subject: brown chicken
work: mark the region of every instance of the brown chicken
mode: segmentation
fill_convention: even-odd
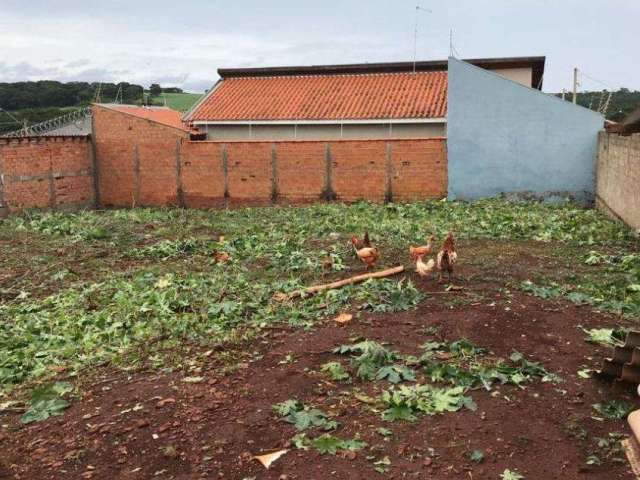
[[[453,233],[449,232],[440,251],[438,252],[437,257],[436,265],[439,272],[439,282],[441,283],[443,279],[443,272],[447,272],[448,281],[451,281],[451,277],[453,273],[453,267],[457,260],[457,253],[455,247],[455,239]]]
[[[425,256],[431,254],[433,249],[433,245],[435,238],[432,234],[428,239],[427,245],[420,246],[416,247],[412,246],[409,247],[409,252],[413,260],[415,261],[421,256]]]
[[[435,265],[435,261],[431,258],[425,263],[423,260],[423,256],[419,255],[416,259],[416,271],[419,276],[423,278],[429,276],[434,269]]]
[[[379,250],[375,247],[371,246],[369,238],[368,232],[365,232],[364,238],[361,242],[357,237],[353,236],[351,240],[356,256],[365,264],[367,269],[373,267],[379,258],[380,256]]]

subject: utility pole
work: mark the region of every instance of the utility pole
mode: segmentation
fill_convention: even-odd
[[[577,98],[578,78],[578,68],[576,67],[574,68],[573,83],[573,103],[576,104],[577,102]]]

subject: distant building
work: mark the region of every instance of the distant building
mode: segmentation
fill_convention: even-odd
[[[618,133],[625,134],[640,133],[640,107],[632,112],[619,123],[610,122],[606,126],[606,130],[611,133]]]
[[[289,67],[231,69],[218,69],[221,80],[184,117],[185,121],[196,127],[211,140],[283,140],[300,139],[331,140],[335,139],[426,138],[446,136],[448,74],[446,61],[415,62]],[[468,62],[526,86],[541,90],[546,57],[517,57],[513,58],[473,59]]]

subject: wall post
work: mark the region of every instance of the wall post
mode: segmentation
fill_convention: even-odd
[[[49,206],[52,210],[56,208],[56,201],[55,188],[53,167],[52,162],[53,164],[52,155],[49,151],[49,167],[47,176],[48,180],[49,200]]]
[[[175,166],[176,170],[176,180],[177,196],[177,200],[179,207],[184,208],[185,204],[183,186],[182,177],[181,154],[181,139],[177,137],[176,142],[175,158],[176,162]]]
[[[225,207],[227,204],[230,196],[229,192],[228,171],[228,157],[227,153],[226,144],[221,144],[222,154],[222,165],[221,165],[224,183],[224,193]]]
[[[392,184],[393,174],[392,151],[392,145],[390,142],[386,142],[385,174],[385,202],[389,203],[393,202],[393,189]]]
[[[138,143],[136,143],[134,147],[133,158],[134,187],[133,192],[133,207],[139,206],[140,198],[141,181],[140,174],[140,163],[139,156]]]
[[[97,153],[96,141],[95,137],[96,133],[93,111],[92,110],[91,121],[91,133],[89,137],[91,145],[89,149],[90,163],[92,170],[94,197],[94,208],[100,208],[101,206],[99,176],[99,169]]]
[[[329,201],[338,199],[333,187],[332,172],[333,170],[331,149],[330,148],[330,143],[326,143],[325,150],[325,186],[321,197],[325,200]]]
[[[272,143],[271,154],[272,181],[271,192],[271,199],[272,203],[276,203],[278,198],[278,171],[277,154],[277,150],[276,143]]]

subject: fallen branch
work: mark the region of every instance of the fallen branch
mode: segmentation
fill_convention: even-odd
[[[369,279],[376,278],[382,278],[398,274],[404,271],[404,266],[400,265],[392,268],[376,272],[368,273],[359,275],[327,284],[318,285],[295,291],[288,293],[276,293],[273,298],[278,301],[284,301],[299,297],[303,297],[327,290],[340,288],[347,285],[351,285],[362,282]]]

